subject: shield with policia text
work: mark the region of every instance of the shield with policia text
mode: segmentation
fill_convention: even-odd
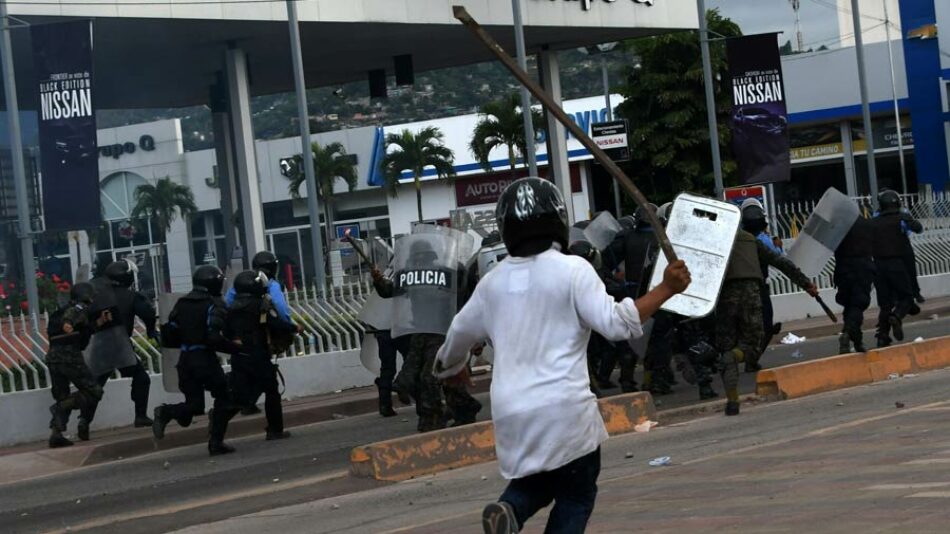
[[[458,307],[458,294],[464,272],[464,265],[473,252],[474,240],[470,235],[454,230],[433,225],[417,225],[413,234],[401,237],[396,241],[393,265],[393,309],[391,334],[393,338],[416,333],[446,334]]]

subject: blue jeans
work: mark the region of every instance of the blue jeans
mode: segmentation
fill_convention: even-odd
[[[597,491],[596,483],[601,469],[601,452],[599,448],[594,451],[552,471],[539,473],[511,481],[499,500],[510,504],[514,509],[520,530],[526,521],[538,511],[554,501],[554,507],[551,511],[544,534],[566,534],[583,533],[594,508]]]

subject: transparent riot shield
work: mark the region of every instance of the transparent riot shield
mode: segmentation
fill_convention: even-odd
[[[471,236],[457,231],[432,225],[417,225],[413,234],[401,237],[395,242],[393,266],[393,308],[391,333],[393,338],[416,333],[445,334],[457,310],[459,288],[463,282],[464,266],[473,252],[474,240]]]
[[[162,380],[165,391],[175,393],[179,392],[177,366],[181,350],[172,348],[167,348],[161,347],[162,365]],[[158,296],[158,308],[160,324],[167,324],[172,310],[177,302],[184,294],[178,293],[165,293]]]
[[[377,330],[388,330],[392,328],[393,303],[393,299],[385,299],[381,297],[376,293],[372,293],[367,299],[358,315],[358,320],[362,323],[367,325]]]
[[[788,258],[794,263],[810,278],[817,276],[832,257],[835,250],[844,238],[860,215],[858,205],[844,194],[833,188],[829,188],[822,197],[800,233],[788,251]]]
[[[622,227],[610,212],[603,211],[584,229],[584,234],[589,242],[599,250],[603,251],[613,240],[617,233],[621,231]]]
[[[579,241],[587,241],[587,238],[582,228],[572,227],[569,230],[569,245]]]
[[[115,370],[136,365],[139,361],[134,351],[131,340],[124,325],[118,323],[95,333],[84,353],[84,360],[94,376],[100,376],[111,372]]]
[[[379,376],[381,368],[381,363],[379,357],[379,348],[377,339],[375,335],[371,333],[366,333],[363,337],[361,344],[360,359],[362,366],[375,376]]]
[[[686,292],[675,296],[663,305],[662,309],[688,317],[701,317],[710,314],[714,309],[721,289],[741,217],[739,208],[732,204],[703,197],[681,193],[675,200],[666,230],[677,256],[685,261],[692,277],[692,282]],[[661,283],[664,271],[668,264],[665,255],[659,254],[649,287],[653,288]]]
[[[484,247],[478,251],[477,260],[479,272],[479,276],[483,277],[509,255],[504,243],[499,243],[489,247]]]

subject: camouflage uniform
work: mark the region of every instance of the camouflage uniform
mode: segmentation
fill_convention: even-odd
[[[80,437],[88,439],[88,420],[85,415],[94,410],[103,394],[102,388],[93,376],[86,364],[82,353],[92,334],[93,326],[88,314],[88,310],[84,305],[72,303],[62,313],[61,321],[52,320],[49,328],[50,348],[46,356],[46,362],[50,375],[51,393],[55,401],[50,411],[53,415],[50,426],[54,436],[59,436],[65,431],[71,410],[81,410],[80,423]],[[65,334],[62,329],[63,324],[72,325],[73,334]],[[71,392],[71,385],[76,387],[76,392]]]

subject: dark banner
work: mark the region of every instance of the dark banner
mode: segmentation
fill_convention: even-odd
[[[790,177],[790,149],[785,92],[776,34],[769,33],[730,39],[726,40],[731,83],[733,109],[731,118],[733,137],[732,146],[738,167],[740,183],[744,185],[788,181]]]
[[[35,73],[38,95],[39,139],[46,229],[50,231],[64,231],[96,228],[101,222],[96,125],[94,105],[92,42],[92,22],[81,21],[31,26]]]

